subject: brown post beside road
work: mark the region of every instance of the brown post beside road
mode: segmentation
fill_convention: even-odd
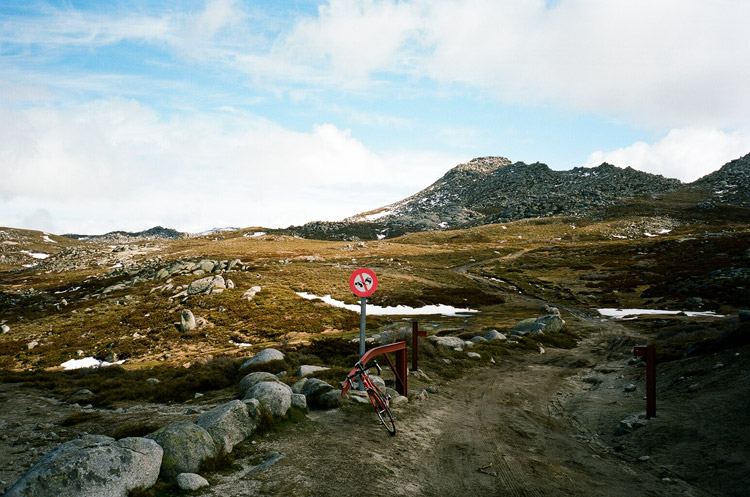
[[[416,319],[412,323],[412,360],[411,371],[418,371],[418,338],[426,336],[426,332],[419,332],[419,323]]]
[[[646,346],[638,346],[634,347],[634,354],[638,356],[645,356],[646,364],[646,412],[647,420],[656,416],[656,378],[655,365],[656,359],[655,352],[655,348],[653,344]]]

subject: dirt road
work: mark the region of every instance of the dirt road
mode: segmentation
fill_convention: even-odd
[[[220,478],[205,495],[347,496],[352,495],[456,496],[603,496],[680,495],[697,497],[711,495],[672,475],[666,478],[663,471],[630,453],[613,449],[610,436],[621,418],[643,409],[642,394],[625,398],[621,388],[607,388],[606,381],[619,385],[640,373],[635,367],[629,373],[623,369],[627,361],[623,354],[613,352],[612,337],[604,333],[583,343],[576,350],[556,350],[501,360],[449,384],[437,386],[440,392],[397,411],[398,434],[393,438],[375,423],[375,416],[368,408],[350,407],[340,410],[311,412],[308,421],[256,440],[249,456],[239,462],[246,469]],[[270,468],[239,477],[272,452],[285,455]],[[600,374],[598,396],[590,397],[591,374]],[[615,409],[601,409],[602,405],[615,405]],[[621,341],[615,348],[628,349]]]

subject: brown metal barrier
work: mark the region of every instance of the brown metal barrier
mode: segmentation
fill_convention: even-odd
[[[361,357],[360,361],[364,367],[369,360],[379,355],[385,355],[389,365],[393,371],[396,378],[396,390],[399,394],[407,396],[407,354],[406,350],[407,346],[406,341],[394,342],[394,343],[373,348],[366,352]],[[396,358],[396,362],[395,367],[387,355],[389,352],[395,352]],[[351,375],[356,373],[354,367],[349,374]]]
[[[645,356],[646,364],[646,403],[647,405],[646,414],[647,420],[656,416],[656,375],[655,368],[656,358],[654,344],[651,345],[634,347],[634,354],[638,356]]]

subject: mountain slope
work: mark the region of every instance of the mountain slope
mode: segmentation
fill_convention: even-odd
[[[627,168],[622,169],[606,163],[594,168],[577,168],[567,171],[554,171],[543,163],[526,164],[522,162],[513,163],[504,157],[481,157],[455,167],[432,185],[404,200],[336,222],[317,222],[290,229],[294,234],[312,238],[338,239],[391,237],[414,231],[454,229],[534,217],[544,217],[556,215],[578,215],[592,209],[615,205],[623,199],[650,193],[670,192],[683,186],[680,181]]]

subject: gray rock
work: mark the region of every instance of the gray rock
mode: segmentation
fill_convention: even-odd
[[[618,435],[623,435],[641,427],[645,426],[647,420],[645,410],[636,414],[627,417],[620,421],[615,434]]]
[[[91,401],[95,396],[95,395],[91,390],[87,389],[79,389],[68,398],[68,402],[73,403],[86,403]]]
[[[471,342],[475,343],[480,343],[488,341],[485,337],[480,336],[476,336],[471,339]]]
[[[324,381],[317,378],[309,378],[302,386],[300,393],[304,394],[308,399],[316,397],[333,389],[331,385]]]
[[[206,412],[196,419],[195,423],[205,429],[211,436],[218,451],[222,450],[227,453],[231,453],[234,447],[252,434],[256,427],[254,420],[250,418],[246,404],[239,400],[234,400],[218,406]]]
[[[462,350],[465,344],[463,340],[457,337],[448,336],[440,337],[436,336],[432,336],[428,338],[438,346],[454,350]]]
[[[181,311],[180,324],[180,331],[185,332],[192,330],[196,328],[196,322],[195,318],[193,314],[190,310],[185,309]]]
[[[321,366],[309,365],[301,365],[295,374],[300,377],[309,375],[321,371],[325,371],[331,368]]]
[[[302,378],[302,379],[293,384],[291,388],[292,388],[293,393],[298,394],[302,394],[304,386],[308,380],[308,378]]]
[[[341,395],[342,391],[340,390],[331,390],[320,395],[315,398],[315,402],[318,407],[327,408],[335,408],[340,407],[343,402],[343,399]]]
[[[217,289],[222,290],[226,288],[225,280],[222,276],[219,275],[215,276],[208,276],[191,282],[187,289],[187,294],[190,295],[209,293]]]
[[[370,378],[373,382],[381,391],[385,392],[386,390],[386,386],[385,382],[380,376],[374,375],[369,375]]]
[[[170,273],[168,269],[164,268],[163,268],[158,271],[155,274],[153,279],[155,280],[159,280],[164,279],[170,276]]]
[[[630,393],[635,392],[637,388],[636,385],[632,384],[628,384],[624,389],[625,392]]]
[[[232,271],[233,269],[237,269],[242,266],[241,260],[239,259],[234,259],[228,263],[226,270],[228,271]]]
[[[306,397],[302,394],[297,393],[293,393],[291,397],[291,403],[292,407],[299,408],[297,409],[307,410],[307,404]]]
[[[276,382],[261,382],[250,388],[245,397],[246,399],[251,398],[257,399],[270,413],[273,417],[280,417],[286,414],[291,404],[291,397],[293,392],[289,386]]]
[[[259,383],[266,381],[282,383],[277,376],[267,372],[256,372],[246,375],[239,383],[240,397],[245,397],[248,391],[254,386]]]
[[[179,473],[194,473],[198,470],[202,462],[217,455],[215,445],[211,436],[203,427],[191,422],[179,422],[167,426],[145,437],[156,441],[164,449],[164,453],[161,464],[160,477],[167,480],[173,480]]]
[[[234,289],[235,287],[235,286],[234,282],[230,279],[226,279],[226,288],[229,289]]]
[[[484,337],[487,341],[496,340],[506,340],[507,336],[501,333],[496,330],[489,330]]]
[[[480,359],[481,359],[481,355],[479,353],[473,352],[468,352],[467,354],[469,358]]]
[[[282,360],[286,357],[282,352],[276,349],[270,348],[261,351],[245,362],[240,368],[240,370],[254,364],[264,364],[273,361],[278,360]]]
[[[529,318],[518,322],[511,332],[514,335],[523,335],[531,333],[557,332],[561,330],[565,322],[562,318],[554,314],[549,314],[549,315],[536,318]]]
[[[4,324],[1,326],[0,327],[0,331],[1,329],[2,333],[7,333],[10,331],[10,327],[8,325]]]
[[[209,482],[201,476],[195,473],[180,473],[176,478],[176,482],[179,488],[185,491],[195,491],[201,488],[209,486]]]
[[[125,438],[117,441],[109,437],[97,435],[85,435],[79,438],[62,444],[39,461],[7,491],[5,497],[47,496],[64,497],[125,497],[135,488],[149,488],[156,483],[163,454],[162,448],[155,441],[142,438]]]
[[[261,287],[259,286],[254,286],[244,292],[241,298],[251,301],[257,293],[261,291]]]
[[[400,395],[396,395],[398,396],[394,396],[390,401],[390,406],[395,407],[402,405],[407,404],[409,401],[408,397]]]
[[[199,269],[204,271],[207,273],[211,273],[216,265],[217,264],[213,261],[209,260],[203,260],[198,263],[199,267]]]

